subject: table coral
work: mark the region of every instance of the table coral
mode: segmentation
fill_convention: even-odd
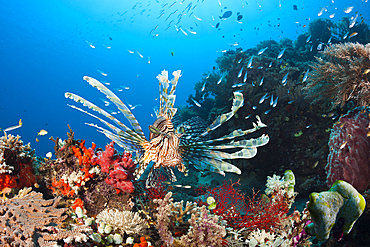
[[[14,246],[37,246],[35,242],[40,236],[40,231],[45,227],[52,225],[58,225],[62,223],[67,216],[68,215],[63,215],[67,209],[65,208],[56,208],[61,199],[60,197],[48,200],[44,200],[41,193],[32,192],[21,197],[16,197],[5,201],[3,200],[0,201],[0,246],[6,246],[11,244]]]

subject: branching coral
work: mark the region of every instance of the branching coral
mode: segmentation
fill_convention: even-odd
[[[143,232],[146,228],[146,221],[140,217],[139,213],[135,213],[130,211],[122,211],[115,209],[105,209],[105,210],[98,214],[96,218],[100,221],[110,225],[116,230],[120,231],[121,234],[142,234]]]
[[[330,108],[333,108],[338,105],[342,105],[346,102],[351,100],[355,102],[356,105],[361,106],[369,105],[370,99],[370,75],[367,71],[370,67],[370,44],[364,45],[357,43],[347,43],[343,44],[336,44],[328,47],[322,52],[322,56],[316,58],[317,62],[311,65],[312,70],[309,74],[308,79],[308,83],[305,89],[308,90],[308,96],[313,99],[313,103],[320,101],[330,101]]]

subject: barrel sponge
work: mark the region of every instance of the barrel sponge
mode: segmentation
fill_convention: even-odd
[[[310,201],[307,207],[311,215],[312,223],[305,227],[305,231],[310,235],[315,235],[320,241],[327,240],[329,237],[331,230],[336,223],[338,219],[344,219],[344,223],[342,229],[343,234],[348,234],[351,230],[356,221],[364,211],[366,204],[364,197],[350,184],[341,180],[337,180],[330,189],[331,190],[318,193],[310,193]]]
[[[370,163],[369,159],[370,145],[370,136],[368,138],[370,118],[369,116],[370,112],[370,107],[357,107],[340,118],[338,122],[334,125],[330,135],[329,148],[329,154],[326,167],[325,167],[327,175],[327,184],[329,187],[337,180],[343,180],[351,184],[359,191],[364,191],[369,188],[370,174]]]

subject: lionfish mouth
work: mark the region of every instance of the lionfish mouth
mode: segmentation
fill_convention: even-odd
[[[180,172],[186,173],[188,167],[192,166],[201,171],[206,170],[224,175],[228,172],[241,174],[241,169],[224,160],[241,159],[248,159],[254,157],[257,153],[257,147],[267,144],[269,140],[268,135],[263,135],[256,139],[245,140],[246,135],[266,126],[257,115],[257,124],[253,123],[254,128],[246,130],[235,130],[231,133],[220,138],[203,141],[204,137],[230,119],[244,103],[243,93],[235,92],[231,111],[218,116],[212,124],[198,132],[196,136],[185,133],[178,133],[171,122],[177,110],[174,106],[176,97],[175,92],[178,80],[181,76],[181,70],[173,71],[174,78],[169,82],[168,77],[168,72],[164,70],[157,77],[159,84],[160,103],[159,109],[156,113],[157,119],[149,128],[151,137],[147,140],[138,122],[127,106],[111,91],[103,84],[92,77],[84,76],[84,78],[89,84],[105,94],[108,99],[117,106],[118,110],[125,116],[132,128],[128,127],[110,114],[87,100],[73,93],[66,92],[64,97],[69,98],[110,119],[114,124],[110,123],[95,115],[73,105],[68,105],[97,119],[111,129],[105,129],[95,124],[89,123],[87,124],[95,128],[128,152],[135,152],[139,164],[134,175],[136,180],[140,178],[149,164],[153,163],[146,182],[146,187],[155,186],[162,168],[172,181],[176,181],[176,177],[171,167],[177,167]]]

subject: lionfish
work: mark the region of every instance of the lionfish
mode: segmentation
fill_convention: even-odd
[[[95,124],[85,123],[95,128],[127,151],[136,153],[136,161],[139,165],[134,174],[135,180],[139,179],[151,162],[154,162],[146,181],[146,187],[150,187],[155,185],[160,173],[161,166],[172,182],[177,180],[172,168],[175,167],[186,176],[188,167],[192,165],[200,171],[206,170],[225,175],[225,171],[241,174],[240,169],[225,160],[237,159],[241,158],[246,159],[254,157],[257,152],[257,147],[267,144],[269,140],[268,135],[263,135],[256,139],[244,140],[244,136],[266,126],[257,115],[257,124],[253,123],[254,128],[246,130],[238,129],[229,134],[216,139],[206,140],[206,136],[231,118],[244,103],[243,93],[234,92],[233,104],[230,112],[218,116],[213,123],[198,133],[184,130],[184,126],[175,129],[172,120],[177,110],[174,106],[176,97],[175,92],[179,77],[181,77],[181,70],[174,71],[172,80],[168,81],[168,71],[164,70],[156,77],[159,81],[159,108],[155,112],[157,118],[153,124],[149,126],[150,133],[149,140],[147,140],[137,120],[126,105],[111,91],[107,87],[97,80],[88,76],[83,77],[90,85],[96,88],[106,96],[119,110],[133,127],[131,129],[110,114],[89,101],[73,93],[66,92],[65,97],[80,103],[92,110],[101,114],[111,120],[114,124],[108,122],[97,116],[74,105],[67,105],[97,119],[111,129],[105,129]]]

